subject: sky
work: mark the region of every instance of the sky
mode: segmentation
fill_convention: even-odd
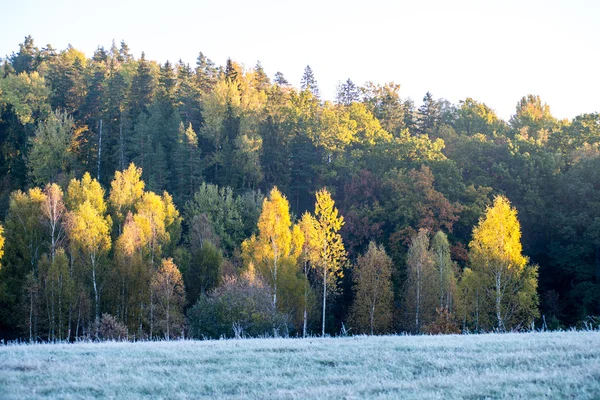
[[[506,120],[512,115],[520,98],[528,94],[537,94],[549,105],[554,116],[562,119],[600,110],[600,0],[456,0],[392,1],[372,0],[352,1],[306,0],[295,2],[277,0],[229,1],[147,1],[107,0],[94,2],[81,0],[23,0],[1,5],[0,32],[0,57],[16,52],[25,35],[32,35],[37,46],[49,45],[62,50],[69,44],[90,56],[99,45],[110,48],[113,39],[118,43],[124,39],[137,58],[144,50],[148,58],[161,62],[182,60],[193,65],[200,50],[218,65],[224,65],[228,57],[250,69],[259,59],[270,77],[279,71],[297,88],[305,65],[311,65],[324,99],[334,99],[337,84],[349,78],[359,86],[370,80],[381,84],[392,81],[401,85],[401,97],[411,97],[418,107],[426,91],[455,103],[468,97],[485,103]]]

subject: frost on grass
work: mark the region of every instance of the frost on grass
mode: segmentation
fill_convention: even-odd
[[[600,398],[600,332],[562,332],[558,333],[499,334],[459,336],[404,336],[291,339],[265,339],[128,343],[92,343],[53,345],[20,345],[0,347],[0,398],[93,398],[97,397],[128,398],[152,397],[157,398],[385,398]]]

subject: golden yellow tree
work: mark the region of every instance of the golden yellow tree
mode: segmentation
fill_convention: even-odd
[[[315,215],[318,223],[319,234],[321,243],[320,248],[319,265],[322,269],[323,279],[322,318],[322,336],[325,336],[325,324],[326,302],[327,292],[333,293],[337,293],[337,280],[343,276],[342,271],[342,267],[346,259],[346,253],[342,239],[339,231],[344,224],[344,220],[342,216],[338,216],[338,211],[330,194],[325,188],[316,193]]]
[[[100,289],[98,280],[99,276],[98,268],[102,257],[107,254],[111,247],[110,231],[112,223],[109,216],[105,217],[96,209],[88,199],[74,211],[70,213],[69,222],[69,238],[74,249],[81,254],[82,260],[88,260],[91,271],[95,305],[95,316],[98,320],[100,316]]]
[[[109,197],[109,201],[111,206],[114,211],[114,215],[117,221],[120,235],[122,227],[128,212],[133,211],[136,205],[141,199],[144,193],[145,182],[141,179],[142,173],[142,169],[136,167],[132,162],[127,169],[123,171],[116,171],[115,176],[111,184],[111,189]]]
[[[97,180],[92,178],[90,174],[87,172],[83,175],[82,180],[72,179],[68,186],[67,193],[65,200],[68,209],[72,211],[76,210],[79,206],[88,201],[92,207],[96,209],[99,214],[103,215],[106,213],[107,207],[104,197],[105,191]]]
[[[269,197],[263,201],[262,211],[258,221],[258,234],[242,243],[243,256],[247,261],[255,264],[263,275],[269,279],[273,289],[273,305],[277,308],[277,302],[279,275],[282,260],[287,260],[286,265],[296,265],[298,257],[302,249],[303,237],[299,227],[297,226],[292,227],[291,218],[289,212],[289,204],[287,200],[275,186],[271,191]]]
[[[163,331],[166,340],[170,340],[172,332],[181,329],[184,321],[183,308],[185,304],[185,290],[183,280],[179,270],[171,258],[163,259],[159,269],[154,275],[152,281],[153,302],[156,309],[157,326]]]
[[[309,271],[317,265],[320,259],[320,252],[322,243],[321,234],[318,223],[314,217],[309,213],[305,211],[299,223],[299,227],[302,233],[304,239],[300,256],[300,261],[302,262],[304,278],[304,300],[303,323],[303,337],[306,337],[307,333],[308,310],[309,296],[311,292],[311,288],[309,282]]]
[[[392,274],[392,260],[386,253],[383,246],[377,246],[375,242],[371,241],[366,253],[358,257],[357,263],[353,270],[352,276],[355,287],[355,299],[351,309],[351,320],[358,332],[371,334],[388,332],[391,328],[393,307]]]
[[[537,277],[537,267],[528,265],[528,259],[522,253],[520,224],[517,218],[517,211],[510,204],[507,198],[503,196],[497,196],[494,201],[473,231],[473,238],[469,245],[471,266],[478,279],[474,280],[483,288],[484,300],[488,303],[486,308],[493,311],[496,328],[500,330],[520,328],[528,325],[538,316]]]
[[[161,257],[163,246],[167,245],[171,240],[174,233],[172,229],[174,225],[180,225],[180,219],[179,213],[173,203],[171,196],[165,192],[162,197],[152,192],[145,192],[136,206],[136,213],[133,217],[143,236],[143,243],[147,247],[152,266],[155,260]]]
[[[142,332],[142,324],[144,317],[144,306],[148,301],[148,282],[150,282],[152,272],[145,261],[147,244],[146,237],[139,226],[134,220],[133,214],[129,211],[123,225],[122,232],[115,243],[114,260],[118,273],[114,277],[116,281],[112,292],[116,292],[117,315],[129,328],[132,333],[137,327],[140,336]]]

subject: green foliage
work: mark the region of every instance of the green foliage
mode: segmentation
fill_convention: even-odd
[[[210,242],[206,242],[200,248],[192,249],[190,254],[190,258],[183,273],[184,281],[186,284],[186,297],[189,305],[194,305],[200,296],[210,292],[221,284],[222,276],[222,271],[223,257],[220,250]]]
[[[0,280],[0,326],[45,338],[89,335],[94,328],[95,305],[125,325],[131,334],[145,337],[156,327],[150,283],[162,257],[175,257],[193,298],[220,285],[222,274],[235,274],[242,266],[240,244],[257,233],[264,195],[275,186],[288,195],[290,224],[312,207],[318,188],[329,187],[346,222],[339,231],[350,259],[366,251],[371,240],[383,243],[393,261],[394,307],[402,309],[410,272],[405,267],[411,240],[421,228],[435,234],[428,249],[434,261],[435,307],[446,309],[465,330],[501,328],[490,302],[489,279],[482,276],[482,258],[467,250],[473,230],[496,194],[509,197],[520,215],[522,256],[531,260],[508,286],[522,294],[520,301],[503,303],[501,313],[512,314],[504,329],[526,326],[535,316],[538,272],[542,314],[550,326],[570,326],[600,312],[600,246],[598,242],[598,161],[600,154],[599,113],[582,114],[570,120],[557,120],[539,96],[527,95],[518,102],[514,116],[506,123],[487,105],[469,97],[455,105],[427,93],[418,111],[411,99],[403,97],[400,85],[368,83],[359,89],[349,80],[341,85],[337,104],[321,100],[312,68],[306,67],[299,89],[292,88],[280,72],[272,83],[260,62],[248,70],[232,59],[220,67],[200,52],[195,69],[180,61],[176,65],[134,58],[126,43],[98,48],[90,58],[71,46],[59,51],[49,46],[39,49],[29,35],[0,67],[0,211],[5,239]],[[318,321],[311,315],[317,298],[314,286],[321,284],[323,263],[306,255],[297,259],[281,258],[279,281],[290,326]],[[328,329],[339,328],[351,309],[351,278],[325,272],[325,285],[345,292],[332,303]],[[95,220],[109,229],[99,259],[96,291],[88,247],[84,247],[86,224],[77,238],[75,226],[83,220]],[[51,263],[62,246],[68,259],[72,291],[56,289],[65,265]],[[430,311],[426,319],[446,321],[446,316]],[[412,317],[395,325],[413,330]],[[454,262],[464,270],[458,284]],[[66,306],[72,319],[70,325],[63,319]],[[185,210],[182,220],[175,205]],[[109,200],[104,196],[111,182]]]
[[[50,92],[46,85],[44,78],[34,71],[30,74],[23,72],[18,75],[10,75],[0,80],[0,108],[9,105],[17,117],[20,124],[24,125],[34,123],[42,119],[49,114],[50,110],[48,99]]]
[[[241,242],[242,238],[241,232],[242,228],[242,223],[231,188],[220,188],[214,185],[203,183],[195,194],[193,199],[186,204],[184,213],[186,221],[191,221],[194,217],[204,214],[211,224],[214,231],[222,242],[225,249],[232,251],[236,244]]]
[[[73,171],[75,159],[72,148],[73,142],[73,119],[65,113],[53,112],[45,122],[39,124],[34,136],[31,141],[32,147],[29,154],[28,161],[28,165],[32,182],[37,185],[41,185],[51,182],[61,181],[61,176],[63,176],[62,182],[68,179],[69,174]]]
[[[258,278],[246,275],[239,277],[226,277],[222,285],[208,294],[202,294],[195,305],[187,313],[191,336],[198,339],[243,337],[270,336],[277,332],[281,334],[287,333],[287,328],[285,317],[277,312],[272,302],[272,294],[269,288]]]

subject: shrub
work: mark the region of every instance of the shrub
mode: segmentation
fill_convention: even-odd
[[[245,276],[240,277],[230,276],[225,278],[222,285],[208,294],[201,294],[195,305],[187,312],[191,336],[197,338],[244,337],[271,336],[278,332],[287,332],[287,318],[273,307],[271,290],[260,278]]]
[[[423,327],[422,330],[424,333],[433,334],[456,334],[461,332],[456,322],[452,313],[445,307],[437,307],[436,310],[436,316],[433,322]]]
[[[118,341],[127,340],[128,334],[126,326],[120,322],[113,316],[109,314],[104,313],[99,321],[96,322],[97,339],[102,340],[116,340]]]

